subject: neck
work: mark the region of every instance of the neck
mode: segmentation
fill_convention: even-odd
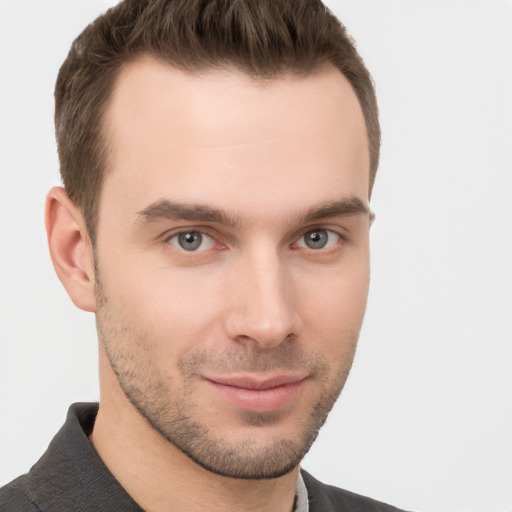
[[[298,472],[298,468],[279,478],[259,480],[235,479],[216,475],[202,468],[151,427],[126,398],[110,369],[101,368],[100,372],[102,393],[99,411],[90,439],[101,458],[114,476],[133,499],[147,512],[205,510],[210,512],[273,511],[291,512],[293,506]]]

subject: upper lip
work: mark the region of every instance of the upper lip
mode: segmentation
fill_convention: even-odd
[[[307,374],[303,372],[301,373],[289,373],[261,374],[246,374],[222,376],[204,376],[205,379],[218,384],[246,389],[261,390],[271,389],[280,386],[297,383],[307,378]]]

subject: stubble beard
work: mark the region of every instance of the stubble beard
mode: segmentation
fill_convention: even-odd
[[[108,301],[99,280],[96,281],[96,292],[98,305],[97,322],[100,345],[104,351],[121,389],[130,402],[152,428],[196,463],[208,471],[225,477],[241,479],[271,479],[285,475],[297,467],[312,445],[345,384],[352,364],[358,333],[353,334],[351,340],[344,340],[339,343],[352,347],[345,355],[336,372],[332,372],[330,365],[323,357],[303,352],[295,342],[280,345],[271,353],[250,351],[221,354],[212,351],[191,354],[178,362],[183,384],[175,389],[171,378],[158,371],[158,365],[152,357],[151,344],[145,334],[122,322]],[[266,443],[258,442],[257,434],[235,443],[214,432],[202,418],[198,405],[194,401],[194,378],[204,366],[219,370],[267,371],[277,369],[307,368],[320,390],[315,404],[305,413],[298,432]],[[277,424],[285,413],[274,411],[263,413],[240,411],[243,425],[253,427],[251,431]]]

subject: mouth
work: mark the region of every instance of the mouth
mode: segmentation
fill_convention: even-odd
[[[204,382],[217,394],[237,408],[260,413],[278,410],[289,404],[299,397],[308,379],[308,375],[302,374],[290,374],[258,375],[242,375],[215,377],[203,377]]]

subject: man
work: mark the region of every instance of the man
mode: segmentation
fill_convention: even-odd
[[[211,0],[126,0],[91,24],[76,40],[59,74],[56,89],[56,129],[64,188],[53,188],[47,196],[46,219],[49,246],[56,272],[76,306],[96,314],[100,352],[100,404],[74,404],[64,426],[33,470],[0,490],[1,511],[118,510],[232,510],[287,511],[360,510],[390,511],[398,509],[321,483],[300,469],[300,463],[334,404],[349,373],[366,304],[369,276],[369,200],[378,162],[380,133],[371,78],[342,26],[319,2],[310,0]]]

